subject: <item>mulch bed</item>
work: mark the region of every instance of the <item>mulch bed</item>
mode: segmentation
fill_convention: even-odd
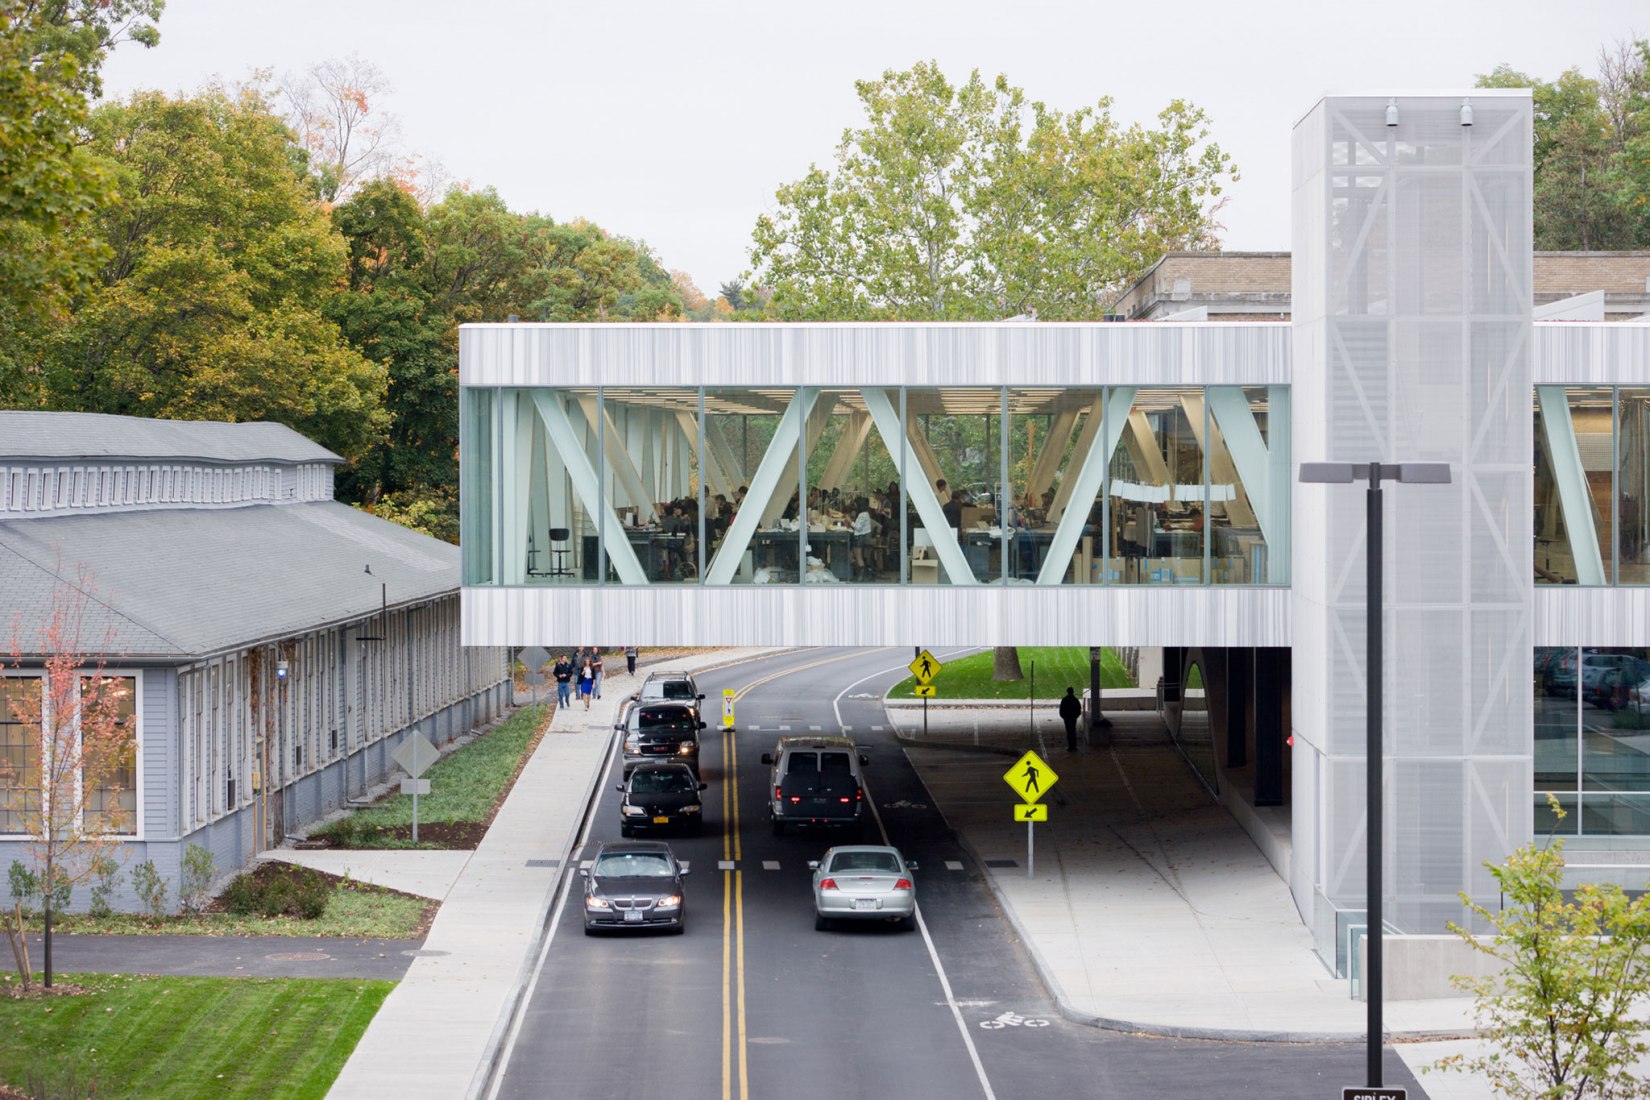
[[[498,809],[496,804],[489,814],[489,822],[419,823],[419,842],[439,848],[455,850],[474,850],[486,832],[492,817]],[[305,841],[295,844],[294,848],[308,850],[342,849],[346,846],[334,844],[330,837],[324,834],[311,837]],[[413,828],[409,825],[379,826],[372,831],[379,836],[410,840]],[[347,850],[380,850],[375,848],[351,848]]]

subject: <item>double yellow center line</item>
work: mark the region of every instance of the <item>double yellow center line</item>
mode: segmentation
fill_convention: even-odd
[[[723,861],[731,861],[736,869],[723,872],[724,891],[722,981],[723,991],[722,1100],[749,1100],[749,1089],[742,870],[738,869],[742,858],[738,788],[738,744],[733,729],[724,730],[723,809]],[[863,655],[862,649],[777,671],[747,683],[735,692],[736,702],[752,690],[782,677]]]

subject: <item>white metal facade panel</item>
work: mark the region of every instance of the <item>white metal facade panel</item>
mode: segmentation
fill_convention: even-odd
[[[1583,587],[1571,585],[1543,585],[1534,588],[1532,647],[1553,646],[1650,647],[1650,587]]]
[[[1068,645],[1289,646],[1290,595],[1282,588],[1073,587],[1040,589],[1031,586],[827,587],[556,587],[463,589],[463,638],[465,645],[570,645],[582,642],[590,629],[641,632],[644,644],[693,646]]]
[[[460,384],[466,386],[839,386],[1258,385],[1290,382],[1289,326],[1281,322],[1220,324],[1025,324],[1003,323],[961,324],[469,324],[460,328]]]
[[[1478,865],[1499,860],[1530,836],[1532,699],[1529,685],[1531,554],[1531,105],[1526,95],[1397,96],[1398,126],[1386,126],[1387,96],[1326,98],[1296,129],[1294,446],[1297,461],[1445,461],[1455,480],[1448,486],[1386,486],[1385,728],[1387,741],[1386,912],[1404,932],[1436,932],[1461,915],[1458,889],[1493,904],[1495,892]],[[1296,897],[1303,914],[1313,918],[1322,902],[1339,911],[1364,908],[1365,566],[1364,487],[1297,485],[1295,513],[1314,522],[1296,524],[1294,710],[1296,745],[1317,757],[1294,762],[1318,776],[1316,813],[1294,818],[1297,851],[1317,853],[1312,898]],[[1473,97],[1476,125],[1459,125],[1461,97]]]
[[[1534,326],[1536,384],[1650,386],[1650,324],[1627,322],[1608,323],[1546,322]]]

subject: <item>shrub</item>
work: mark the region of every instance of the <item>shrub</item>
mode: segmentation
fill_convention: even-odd
[[[120,876],[119,864],[110,856],[99,854],[92,859],[91,868],[95,881],[91,888],[90,911],[93,916],[106,917],[112,912],[111,897],[118,884]]]
[[[161,918],[168,914],[167,897],[168,885],[151,860],[144,860],[133,867],[132,878],[135,891],[151,916]]]
[[[31,911],[31,903],[38,891],[39,875],[21,861],[14,860],[9,867],[8,874],[11,896],[22,905],[25,915]]]
[[[244,916],[256,915],[270,918],[288,915],[313,920],[324,915],[333,890],[325,876],[306,868],[284,866],[277,868],[266,868],[259,874],[244,873],[236,876],[221,895],[231,913]]]
[[[226,907],[231,913],[243,916],[250,915],[258,911],[260,895],[261,891],[255,878],[249,874],[243,873],[235,876],[226,887],[221,896]]]
[[[199,912],[208,899],[211,882],[215,874],[215,861],[210,851],[199,845],[191,843],[187,848],[183,857],[179,891],[179,900],[184,909],[191,912]]]

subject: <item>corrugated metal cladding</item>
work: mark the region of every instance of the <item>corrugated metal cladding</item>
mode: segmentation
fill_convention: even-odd
[[[1650,324],[1629,322],[1548,322],[1534,325],[1534,380],[1536,384],[1593,385],[1650,385]]]
[[[987,323],[567,325],[559,324],[464,325],[460,333],[460,380],[462,385],[893,385],[926,386],[1110,384],[1161,385],[1280,384],[1290,382],[1290,329],[1285,323],[1171,324]]]
[[[1572,585],[1533,587],[1532,646],[1577,646],[1618,647],[1647,645],[1647,626],[1650,622],[1650,589],[1634,587],[1584,587]]]
[[[966,587],[805,589],[799,586],[780,588],[628,588],[612,586],[601,588],[464,588],[461,598],[465,644],[512,645],[580,643],[598,635],[649,645],[865,645],[1125,645],[1284,646],[1291,645],[1291,596],[1283,588],[1104,588]]]

